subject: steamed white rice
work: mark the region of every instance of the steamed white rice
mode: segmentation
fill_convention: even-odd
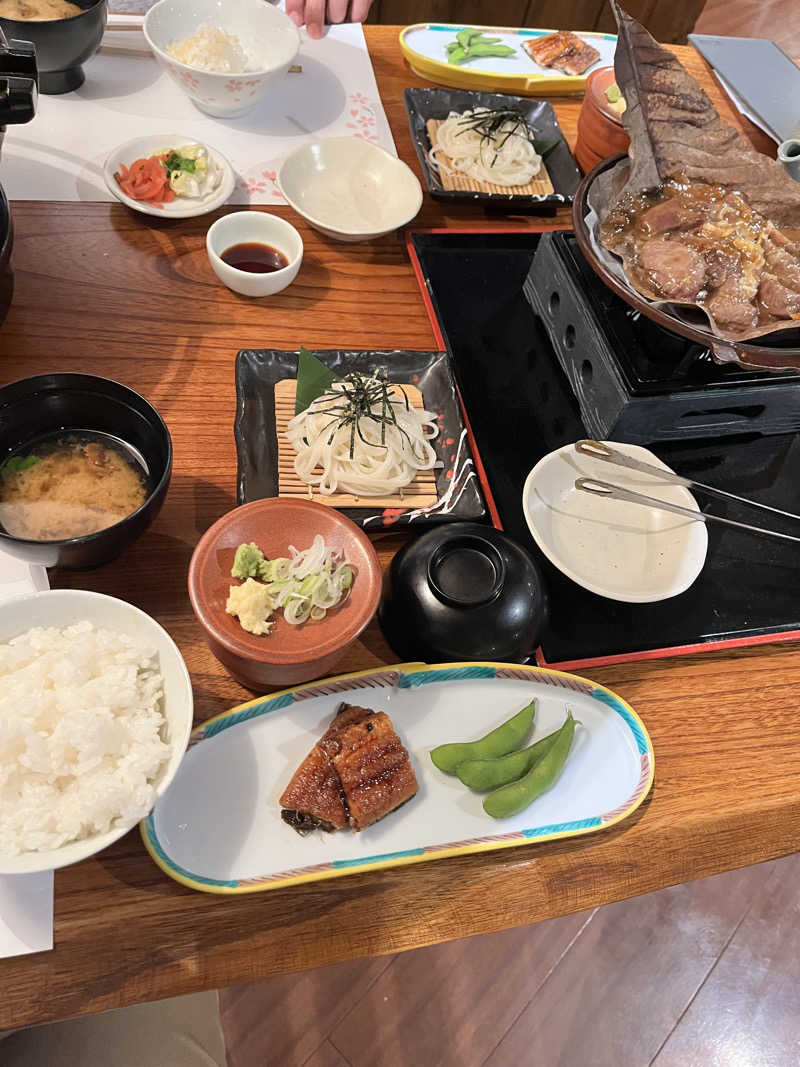
[[[22,852],[51,849],[81,838],[107,831],[120,822],[133,823],[150,811],[156,797],[153,782],[171,749],[160,737],[165,720],[162,712],[163,688],[156,651],[126,636],[83,621],[65,628],[36,628],[0,645],[0,853],[13,856]]]

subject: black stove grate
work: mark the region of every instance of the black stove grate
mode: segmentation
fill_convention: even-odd
[[[572,232],[542,235],[524,285],[525,295],[546,328],[561,365],[572,386],[591,435],[639,443],[751,432],[775,435],[800,429],[800,373],[750,370],[732,364],[716,365],[707,348],[666,330],[631,307],[604,285],[582,256]],[[777,344],[797,344],[784,335],[778,335]]]

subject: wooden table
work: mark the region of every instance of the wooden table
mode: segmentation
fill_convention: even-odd
[[[800,832],[800,723],[796,712],[800,651],[796,645],[773,645],[739,652],[610,667],[591,674],[633,703],[648,725],[657,756],[656,782],[649,798],[629,821],[587,838],[440,861],[232,899],[192,892],[167,879],[151,862],[135,830],[103,854],[56,874],[55,951],[0,962],[0,1030],[369,955],[378,955],[545,919],[793,852]],[[14,206],[16,290],[13,306],[0,334],[0,382],[47,371],[84,371],[122,380],[148,397],[164,415],[175,440],[175,471],[164,511],[147,535],[121,560],[93,573],[53,576],[54,584],[84,587],[126,598],[156,617],[177,640],[193,677],[198,722],[249,697],[207,652],[185,593],[188,560],[201,533],[234,503],[234,356],[244,347],[434,348],[432,331],[400,235],[353,247],[329,241],[299,223],[307,251],[296,284],[275,299],[254,302],[236,296],[218,284],[206,260],[204,236],[209,220],[154,225],[116,205],[21,203]],[[402,88],[420,83],[401,61],[394,28],[368,27],[368,38],[380,89],[401,157],[417,168],[402,104]],[[341,665],[343,670],[371,667],[394,659],[375,625]],[[466,227],[482,223],[481,213],[467,209],[444,211],[427,198],[417,225]],[[703,61],[689,48],[675,48],[727,117],[735,121]],[[573,142],[580,100],[564,100],[555,105],[566,136]],[[384,564],[401,541],[391,534],[378,542]]]

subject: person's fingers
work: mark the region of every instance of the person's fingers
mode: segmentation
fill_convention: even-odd
[[[305,0],[286,0],[286,14],[299,26],[303,25],[304,17]]]
[[[345,21],[347,14],[349,4],[349,0],[328,0],[327,8],[328,12],[328,21],[331,23],[341,23]]]
[[[309,36],[313,38],[318,38],[322,36],[324,24],[325,6],[325,0],[306,0],[305,7],[305,22]]]
[[[372,0],[352,0],[350,20],[353,22],[363,22],[367,16],[372,5]]]

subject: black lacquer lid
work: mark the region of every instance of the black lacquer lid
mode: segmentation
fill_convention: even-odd
[[[547,620],[548,608],[545,585],[536,563],[520,546],[498,530],[476,524],[460,523],[434,529],[406,545],[395,557],[388,572],[379,617],[385,635],[396,654],[405,660],[444,661],[477,660],[524,662],[532,655]]]

